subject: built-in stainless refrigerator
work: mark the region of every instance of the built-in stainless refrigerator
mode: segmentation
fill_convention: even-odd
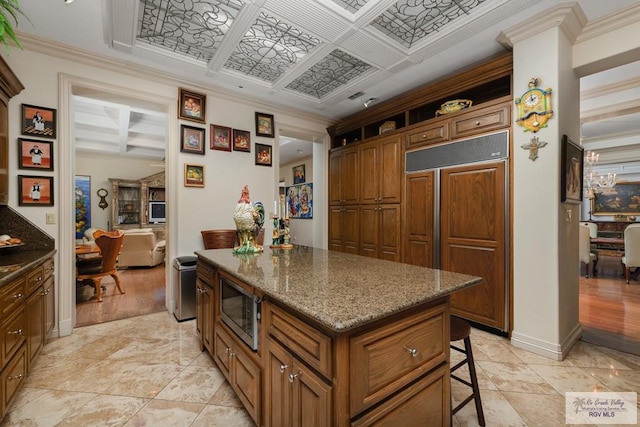
[[[508,183],[509,131],[503,131],[445,144],[416,149],[406,153],[405,168],[407,259],[411,263],[483,277],[483,284],[454,293],[451,298],[451,313],[502,331],[508,331],[509,271],[509,187]]]

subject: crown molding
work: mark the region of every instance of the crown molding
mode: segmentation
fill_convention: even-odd
[[[551,28],[559,27],[573,44],[588,22],[586,16],[577,2],[561,4],[534,16],[521,23],[501,32],[496,39],[499,43],[508,48],[512,48],[517,43],[532,37]]]
[[[586,123],[617,117],[639,113],[640,111],[640,100],[633,100],[631,101],[623,102],[613,105],[609,105],[589,110],[580,111],[580,119],[582,123]]]
[[[173,73],[142,65],[134,64],[130,62],[49,40],[26,33],[17,32],[17,36],[25,50],[60,59],[91,66],[120,74],[125,74],[135,78],[152,81],[163,84],[173,84],[178,87],[188,86],[194,90],[206,92],[215,94],[216,98],[253,105],[257,108],[268,109],[272,112],[278,112],[318,123],[324,127],[329,126],[333,121],[326,117],[273,103],[267,103],[262,100],[227,90],[218,86],[206,85],[194,80],[190,81],[186,78]]]
[[[581,100],[587,100],[629,90],[632,90],[640,88],[640,77],[634,78],[618,82],[611,84],[601,86],[593,89],[581,91],[580,96]]]
[[[640,3],[635,4],[593,21],[588,24],[588,25],[578,37],[576,42],[580,43],[603,35],[618,30],[623,27],[636,24],[640,21]]]

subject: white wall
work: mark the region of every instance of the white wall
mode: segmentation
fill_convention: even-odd
[[[110,178],[115,178],[137,180],[159,172],[163,169],[149,165],[156,162],[144,159],[129,157],[116,158],[110,157],[101,157],[94,155],[80,154],[76,153],[75,175],[83,175],[91,177],[91,227],[98,228],[108,229],[112,226],[111,222],[112,200],[112,192]],[[101,209],[98,205],[101,198],[95,193],[101,188],[106,189],[109,193],[105,200],[110,204],[106,209]]]
[[[314,223],[316,216],[315,193],[315,184],[314,191],[313,211],[314,218],[309,219],[295,218],[290,218],[290,234],[292,243],[308,246],[320,246],[315,244],[313,231],[314,229]],[[286,186],[293,185],[293,167],[305,165],[305,182],[309,183],[313,182],[313,157],[309,156],[280,166],[279,176],[280,180],[284,179]]]
[[[212,228],[235,228],[232,215],[244,185],[249,185],[251,201],[263,201],[267,208],[277,195],[277,172],[275,167],[255,166],[254,143],[259,142],[273,146],[273,164],[278,165],[278,136],[280,127],[287,126],[309,130],[310,133],[324,135],[329,122],[322,118],[234,97],[163,76],[159,77],[142,73],[124,62],[113,62],[106,58],[96,58],[81,51],[74,55],[69,52],[69,48],[48,44],[48,46],[33,46],[34,51],[13,49],[6,61],[26,88],[11,100],[9,107],[9,141],[16,141],[20,134],[21,103],[58,109],[58,139],[54,141],[54,171],[42,175],[54,176],[54,207],[18,207],[17,192],[17,179],[13,173],[9,178],[9,205],[54,238],[58,249],[56,275],[60,334],[70,334],[75,313],[75,300],[73,278],[73,246],[75,242],[72,199],[74,174],[96,175],[97,171],[86,169],[75,171],[75,161],[73,157],[71,116],[68,110],[70,92],[75,86],[107,87],[116,93],[165,105],[170,118],[167,137],[166,176],[167,198],[169,206],[167,249],[169,260],[203,248],[200,230]],[[205,156],[179,152],[179,124],[198,125],[177,120],[178,87],[185,87],[208,95],[206,125],[199,125],[206,129],[207,146]],[[251,132],[252,153],[208,150],[209,126],[214,123]],[[205,165],[205,188],[183,187],[183,172],[185,163]],[[274,114],[276,138],[256,138],[255,133],[255,111]],[[9,143],[9,171],[17,171],[17,143]],[[46,212],[58,215],[58,224],[46,224]],[[171,287],[169,282],[167,307],[172,307],[170,292]],[[266,235],[270,236],[272,224],[265,223]],[[114,170],[105,172],[105,176],[113,177]],[[315,193],[314,197],[322,199],[327,195]]]

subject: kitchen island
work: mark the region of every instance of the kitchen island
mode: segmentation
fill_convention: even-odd
[[[450,425],[449,332],[449,294],[480,283],[482,278],[301,246],[290,250],[276,249],[255,255],[235,255],[228,249],[197,251],[197,326],[202,348],[207,349],[256,423],[265,426],[312,425],[359,426],[383,422],[399,425]],[[247,294],[255,296],[257,311],[257,345],[255,351],[231,328],[229,318],[220,315],[220,282],[231,282]],[[252,330],[244,318],[245,330]]]

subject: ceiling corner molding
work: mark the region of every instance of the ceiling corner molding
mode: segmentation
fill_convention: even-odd
[[[512,48],[514,44],[532,37],[541,32],[552,28],[559,27],[569,39],[573,45],[588,21],[584,13],[578,3],[569,3],[567,4],[562,4],[554,8],[545,11],[528,19],[522,23],[515,25],[508,29],[501,32],[497,39],[498,42],[504,46]]]
[[[109,0],[108,5],[109,13],[107,14],[110,33],[112,40],[109,40],[110,43],[128,46],[133,46],[135,42],[136,20],[139,2],[132,2],[128,0]]]
[[[628,7],[588,23],[576,41],[580,43],[603,35],[614,31],[626,26],[637,24],[640,20],[640,3]]]

